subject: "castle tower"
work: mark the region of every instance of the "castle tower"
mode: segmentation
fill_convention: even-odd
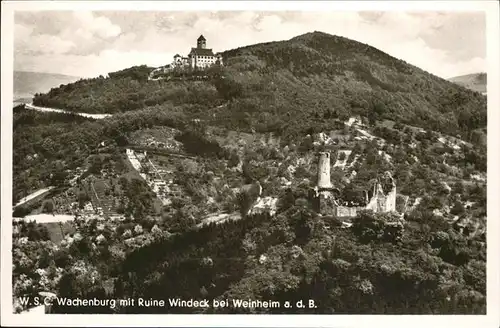
[[[206,40],[204,36],[203,35],[199,35],[201,36],[197,39],[197,48],[200,49],[205,49],[206,47]]]
[[[331,189],[332,187],[330,176],[330,153],[328,152],[321,152],[320,155],[318,166],[318,187],[321,189]]]

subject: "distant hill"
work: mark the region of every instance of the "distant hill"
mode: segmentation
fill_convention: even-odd
[[[297,135],[304,135],[324,125],[331,125],[334,119],[346,119],[353,115],[360,115],[371,121],[389,119],[453,135],[460,135],[467,140],[473,130],[486,127],[486,100],[479,94],[431,74],[368,45],[345,38],[320,32],[312,32],[284,41],[257,44],[223,52],[225,67],[211,69],[207,72],[182,72],[165,80],[155,81],[147,80],[152,68],[140,66],[109,74],[108,78],[97,78],[84,80],[58,88],[34,100],[37,105],[60,108],[81,112],[110,113],[141,109],[145,107],[166,104],[182,107],[202,119],[218,118],[218,124],[249,131],[273,132]]]
[[[448,80],[452,82],[478,92],[485,93],[487,92],[487,73],[476,73],[454,77]]]
[[[34,72],[18,71],[14,71],[14,101],[22,101],[31,100],[36,93],[42,93],[47,92],[52,88],[60,86],[60,85],[74,82],[80,79],[79,77],[57,74]]]

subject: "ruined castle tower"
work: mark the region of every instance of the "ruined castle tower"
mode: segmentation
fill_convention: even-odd
[[[366,208],[374,211],[375,212],[391,212],[396,211],[396,197],[397,195],[395,182],[390,172],[386,172],[383,177],[383,180],[388,188],[389,186],[389,191],[384,191],[381,181],[377,180],[373,188],[373,195]]]
[[[330,153],[326,152],[319,153],[318,172],[318,182],[316,187],[312,191],[311,196],[315,210],[324,215],[334,215],[338,217],[355,217],[358,211],[364,209],[372,210],[379,213],[384,212],[392,212],[396,211],[396,197],[397,197],[395,181],[390,172],[386,172],[381,180],[378,178],[373,180],[373,189],[371,197],[368,191],[365,191],[365,195],[366,205],[362,206],[350,204],[351,205],[341,205],[337,200],[340,193],[339,189],[334,188],[331,182],[330,171]]]
[[[330,178],[330,153],[326,152],[321,152],[320,155],[318,166],[318,188],[321,189],[330,189],[333,187],[332,186]]]
[[[313,205],[320,214],[327,215],[335,215],[336,211],[337,203],[334,193],[339,190],[334,189],[330,179],[330,152],[319,152],[318,173],[318,180],[317,185],[314,189],[314,201]]]

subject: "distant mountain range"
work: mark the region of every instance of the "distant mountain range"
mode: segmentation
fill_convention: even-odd
[[[487,73],[475,73],[471,74],[454,77],[448,80],[452,82],[465,87],[472,90],[486,94],[487,90]]]
[[[14,71],[14,102],[22,102],[31,101],[31,100],[35,93],[43,93],[48,92],[51,88],[58,87],[62,84],[66,84],[74,82],[80,79],[80,77],[57,74],[34,72],[18,71]]]

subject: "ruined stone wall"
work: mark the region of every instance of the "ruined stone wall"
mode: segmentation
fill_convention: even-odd
[[[323,215],[336,215],[336,212],[337,204],[333,195],[333,194],[327,191],[322,191],[324,192],[320,192],[318,197],[319,201],[319,212]]]
[[[339,206],[336,209],[336,213],[334,214],[338,217],[356,217],[358,212],[359,211],[364,209],[364,207],[353,207],[343,206]]]
[[[320,155],[318,166],[318,187],[321,188],[330,188],[332,187],[330,177],[330,153],[326,152],[321,152]]]
[[[366,207],[367,210],[372,210],[375,212],[387,212],[396,211],[396,200],[397,196],[395,184],[390,191],[386,195],[383,190],[380,184],[378,182],[375,186],[373,195]]]
[[[376,184],[374,191],[374,193],[365,208],[368,210],[371,210],[375,212],[379,212],[379,196],[377,190],[378,192],[378,187]]]
[[[396,201],[397,197],[396,188],[395,185],[392,190],[389,192],[385,198],[385,211],[388,212],[392,212],[396,211]]]
[[[338,217],[355,217],[358,211],[362,209],[371,210],[375,212],[396,212],[396,202],[397,196],[395,183],[390,172],[386,172],[382,179],[382,183],[377,179],[374,185],[372,197],[369,200],[367,192],[367,204],[365,207],[345,206],[338,206],[332,191],[332,186],[330,178],[330,152],[319,152],[318,173],[318,182],[316,192],[320,190],[319,195],[314,196],[314,208],[317,208],[319,212],[324,215],[335,215]]]

